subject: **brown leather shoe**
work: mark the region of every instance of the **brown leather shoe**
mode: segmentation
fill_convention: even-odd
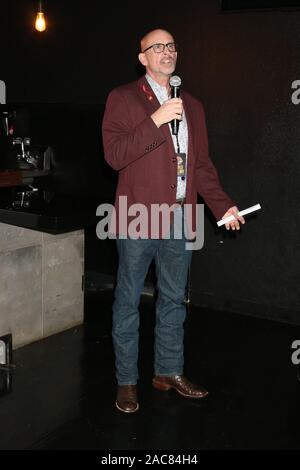
[[[159,390],[163,391],[167,391],[173,388],[181,395],[187,398],[203,398],[208,395],[208,391],[202,387],[197,385],[192,384],[184,375],[176,375],[174,376],[155,376],[152,381],[153,387]]]
[[[136,385],[118,385],[117,392],[117,398],[115,403],[118,410],[119,410],[126,413],[132,413],[136,412],[139,408],[139,405],[137,401],[137,394]]]

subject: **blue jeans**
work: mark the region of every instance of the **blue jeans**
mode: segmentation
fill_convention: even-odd
[[[183,341],[184,332],[183,325],[186,315],[186,308],[184,303],[187,278],[192,252],[185,249],[186,238],[178,239],[173,239],[173,228],[171,228],[171,239],[117,239],[117,245],[119,256],[119,262],[117,282],[113,307],[113,338],[117,380],[119,385],[136,384],[139,376],[137,364],[138,360],[139,326],[139,313],[138,309],[146,275],[150,264],[153,258],[155,259],[157,279],[158,296],[156,306],[156,317],[154,355],[154,371],[156,375],[179,375],[183,373],[184,354]]]

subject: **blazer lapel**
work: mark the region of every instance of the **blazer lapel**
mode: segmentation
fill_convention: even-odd
[[[138,85],[143,102],[150,115],[158,109],[160,105],[159,101],[157,99],[155,94],[149,84],[145,76],[138,80]]]
[[[140,89],[145,108],[147,110],[147,114],[151,115],[161,106],[155,94],[149,84],[145,76],[138,80],[138,85]],[[175,152],[174,148],[173,141],[171,136],[170,129],[168,124],[161,125],[161,129],[173,154]]]
[[[190,105],[188,97],[186,96],[184,92],[183,91],[183,96],[182,96],[185,114],[186,115],[188,130],[188,170],[192,166],[194,158],[194,148],[193,144],[192,137],[194,134],[195,130],[193,127],[192,116],[192,112],[190,108]]]

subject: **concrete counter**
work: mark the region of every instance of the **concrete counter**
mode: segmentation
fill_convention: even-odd
[[[0,223],[0,337],[11,332],[13,340],[13,349],[79,324],[83,322],[83,297],[82,278],[84,270],[84,231],[80,230],[54,235],[21,227]]]
[[[33,194],[22,193],[27,188],[15,188],[7,191],[1,187],[0,211],[0,337],[12,333],[13,349],[82,323],[83,317],[84,233],[84,227],[94,223],[97,204],[93,201],[71,198],[41,191]]]

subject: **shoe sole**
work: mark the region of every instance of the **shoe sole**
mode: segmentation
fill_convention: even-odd
[[[182,396],[186,398],[195,399],[199,399],[207,397],[209,393],[203,394],[205,395],[197,396],[189,395],[185,394],[175,387],[167,384],[156,382],[153,381],[152,384],[154,388],[160,391],[168,391],[172,389],[174,390]]]
[[[122,412],[124,413],[131,414],[129,413],[134,413],[139,410],[139,405],[137,402],[137,406],[136,409],[132,410],[126,410],[120,407],[119,406],[116,400],[115,404],[117,409]]]

